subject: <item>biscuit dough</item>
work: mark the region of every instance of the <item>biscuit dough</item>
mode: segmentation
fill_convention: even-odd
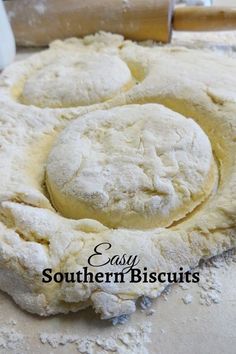
[[[132,77],[128,66],[119,57],[110,55],[95,53],[91,56],[90,54],[68,53],[54,62],[50,62],[45,66],[38,70],[30,77],[26,80],[21,97],[21,101],[26,104],[33,104],[40,107],[67,107],[89,105],[107,100],[111,98],[118,93],[124,88],[130,86],[132,82]]]
[[[138,254],[140,261],[139,268],[147,267],[150,272],[178,272],[180,266],[187,270],[196,266],[202,258],[207,258],[236,246],[236,66],[235,57],[179,47],[159,47],[152,43],[138,44],[123,40],[121,36],[103,33],[81,39],[73,39],[53,42],[49,49],[24,61],[13,64],[2,73],[0,80],[0,158],[1,172],[0,197],[0,288],[8,293],[25,310],[45,316],[57,313],[65,313],[92,306],[104,319],[135,312],[135,299],[143,295],[157,297],[167,285],[158,283],[125,283],[121,284],[107,283],[80,284],[76,283],[42,283],[42,269],[49,268],[63,272],[75,272],[85,266],[96,245],[102,242],[111,242],[112,248],[106,252],[108,257],[117,254]],[[155,227],[148,229],[121,228],[113,229],[93,219],[70,219],[55,211],[45,185],[45,175],[48,159],[58,141],[61,132],[72,124],[85,120],[84,114],[98,110],[108,110],[114,107],[136,104],[142,105],[147,103],[163,105],[172,110],[195,122],[202,128],[195,128],[201,134],[208,137],[217,165],[219,180],[215,190],[191,214],[169,227]],[[108,86],[108,93],[95,100],[93,95],[89,95],[83,103],[60,95],[61,87],[55,87],[56,96],[50,96],[49,84],[43,81],[32,86],[38,72],[43,72],[50,63],[60,68],[61,58],[75,55],[92,58],[99,54],[123,62],[123,75],[119,79],[114,75],[112,87]],[[88,70],[88,80],[81,86],[89,88],[92,81],[95,86],[95,92],[100,85]],[[118,266],[108,264],[101,269],[105,272],[120,271]],[[22,98],[30,82],[32,94],[27,96],[27,104],[23,103]],[[66,85],[66,94],[74,89],[74,83],[72,79]],[[46,101],[39,100],[42,88],[47,94]],[[208,156],[210,146],[203,152]],[[89,267],[92,272],[102,270]],[[202,167],[202,162],[194,170]],[[209,166],[204,171],[205,177]],[[201,188],[200,181],[196,188]]]
[[[76,219],[88,218],[95,219],[110,227],[144,228],[161,227],[167,227],[175,221],[183,217],[209,195],[214,181],[214,174],[212,170],[213,160],[210,142],[205,134],[195,122],[157,104],[123,106],[105,111],[96,111],[74,121],[65,130],[58,139],[50,154],[46,169],[47,173],[46,181],[51,200],[56,208],[63,216]]]

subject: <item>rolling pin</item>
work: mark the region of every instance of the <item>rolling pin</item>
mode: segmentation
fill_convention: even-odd
[[[151,39],[159,42],[168,43],[171,39],[172,29],[179,31],[205,31],[228,30],[236,29],[236,8],[216,7],[176,7],[174,10],[174,0],[58,0],[13,0],[4,2],[8,13],[16,40],[18,45],[39,46],[46,45],[53,40],[58,39],[64,39],[70,37],[80,37],[100,31],[106,31],[121,34],[126,38],[134,40],[146,40]]]

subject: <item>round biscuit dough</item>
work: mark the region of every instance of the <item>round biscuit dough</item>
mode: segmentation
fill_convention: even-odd
[[[91,55],[87,54],[73,55],[69,52],[61,58],[49,63],[38,70],[27,79],[24,85],[20,99],[23,104],[54,108],[59,107],[67,107],[84,106],[106,101],[110,99],[115,95],[130,87],[132,83],[132,75],[126,63],[121,60],[118,56],[98,53]]]
[[[89,114],[71,123],[59,137],[50,154],[47,165],[47,185],[53,205],[64,216],[75,219],[86,218],[95,219],[110,227],[144,228],[159,227],[165,227],[182,218],[191,211],[209,195],[214,181],[212,150],[208,137],[194,121],[164,107],[156,104],[126,106],[105,111],[97,111]]]

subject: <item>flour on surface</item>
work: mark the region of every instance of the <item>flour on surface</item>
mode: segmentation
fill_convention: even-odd
[[[213,304],[217,304],[222,301],[222,297],[224,290],[222,287],[222,283],[219,276],[220,274],[219,269],[227,271],[232,264],[232,263],[236,262],[236,249],[233,249],[219,256],[214,257],[211,259],[206,261],[202,261],[198,269],[200,276],[200,280],[198,284],[198,288],[197,294],[193,295],[194,294],[189,293],[183,296],[182,299],[185,304],[190,304],[194,298],[198,301],[200,305],[209,306]],[[183,290],[189,290],[189,286],[185,283],[178,285]]]
[[[210,305],[219,303],[222,299],[222,295],[223,291],[221,282],[218,275],[217,269],[221,268],[223,270],[227,270],[233,262],[236,262],[236,250],[234,249],[227,252],[217,257],[215,257],[204,263],[200,269],[200,281],[198,285],[200,289],[200,304],[210,306]]]
[[[10,350],[19,350],[22,346],[22,344],[25,344],[25,339],[24,341],[25,336],[20,332],[16,331],[13,327],[15,324],[15,320],[14,323],[12,321],[12,325],[8,325],[0,327],[0,351],[1,349]]]

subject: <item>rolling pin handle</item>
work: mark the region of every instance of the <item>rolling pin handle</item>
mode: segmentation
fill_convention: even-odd
[[[218,31],[225,30],[223,31],[232,30],[236,30],[236,8],[218,7],[206,7],[191,6],[185,7],[176,8],[174,14],[173,22],[173,26],[174,30],[181,31]]]

